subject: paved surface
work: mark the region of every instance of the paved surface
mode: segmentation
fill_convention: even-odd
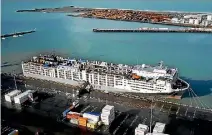
[[[141,123],[148,125],[150,124],[150,104],[139,100],[135,100],[124,97],[117,96],[113,94],[108,94],[97,92],[92,92],[91,94],[84,97],[80,100],[80,105],[75,111],[83,113],[84,112],[100,112],[103,106],[106,104],[115,105],[116,117],[113,123],[109,126],[102,127],[97,131],[107,133],[114,135],[128,135],[134,134],[134,130],[137,125]],[[165,132],[174,135],[200,134],[207,135],[210,130],[212,117],[211,113],[200,112],[191,108],[187,109],[186,107],[178,107],[166,104],[160,103],[152,103],[153,113],[153,119],[152,124],[154,128],[155,122],[162,122],[167,124]],[[73,94],[77,93],[76,92],[75,88],[67,87],[53,87],[57,84],[51,84],[45,85],[45,83],[42,84],[42,88],[38,86],[41,83],[37,82],[36,85],[31,86],[27,86],[27,89],[36,89],[44,92],[40,98],[41,102],[29,105],[33,107],[24,107],[28,112],[36,113],[43,116],[47,116],[56,119],[60,116],[63,111],[70,106],[71,102],[77,98]],[[46,91],[49,93],[45,95]],[[18,109],[18,107],[15,108]]]

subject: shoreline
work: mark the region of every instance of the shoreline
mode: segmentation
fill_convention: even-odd
[[[212,33],[212,30],[208,29],[210,30],[204,29],[176,29],[160,28],[147,28],[131,29],[114,29],[116,28],[109,29],[95,28],[94,27],[93,32],[104,33],[109,33],[107,32],[112,33]]]
[[[185,27],[206,28],[212,28],[212,26],[210,25],[206,26],[199,24],[179,23],[175,23],[170,20],[173,18],[182,18],[186,15],[201,15],[212,14],[210,13],[193,12],[175,11],[164,11],[144,10],[123,9],[105,8],[88,8],[82,7],[68,6],[64,6],[66,7],[52,8],[43,8],[37,9],[37,8],[29,10],[18,10],[15,12],[33,12],[54,13],[80,13],[77,15],[73,15],[69,14],[66,16],[78,17],[89,18],[102,19],[111,20],[124,21],[135,22],[146,23],[155,24],[168,25]]]
[[[48,7],[50,8],[46,7],[48,8],[42,8],[26,9],[22,9],[15,11],[18,12],[45,12],[47,10],[51,11],[52,10],[58,10],[67,8],[71,8],[75,9],[76,12],[79,12],[79,10],[89,11],[92,10],[117,10],[130,11],[134,11],[149,12],[165,13],[172,13],[187,14],[211,14],[211,12],[194,12],[184,11],[180,11],[164,10],[145,10],[131,9],[127,9],[111,8],[93,8],[81,7],[70,5],[72,6],[66,6],[54,8]],[[52,12],[56,12],[58,11],[54,11]],[[69,12],[65,11],[63,12],[67,12],[67,13]]]
[[[103,18],[93,17],[82,17],[79,15],[74,15],[70,14],[72,15],[68,15],[66,16],[77,17],[85,18],[94,19],[101,19],[115,21],[120,21],[129,22],[144,23],[150,24],[163,25],[174,26],[179,27],[194,28],[208,28],[206,29],[212,28],[212,25],[211,27],[197,26],[194,27],[194,25],[186,24],[175,23],[161,22],[149,22],[143,21],[129,20],[121,20],[106,18],[108,19]]]

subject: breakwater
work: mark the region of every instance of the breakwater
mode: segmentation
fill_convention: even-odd
[[[93,32],[133,32],[137,33],[135,32],[140,33],[148,32],[155,33],[212,33],[212,29],[196,29],[198,28],[194,29],[196,28],[186,29],[176,29],[160,28],[147,28],[131,29],[101,29],[95,28],[97,29],[93,29]]]
[[[36,29],[32,30],[19,32],[15,32],[10,34],[5,34],[1,35],[1,38],[11,37],[15,37],[22,36],[26,34],[30,34],[31,33],[36,32]]]

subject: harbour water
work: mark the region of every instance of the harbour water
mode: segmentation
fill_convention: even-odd
[[[203,12],[212,12],[212,2],[208,0],[199,1],[195,0],[180,0],[176,1],[160,0],[136,0],[132,1],[128,0],[112,0],[114,1],[102,0],[97,1],[95,0],[62,0],[58,1],[54,0],[46,0],[42,1],[32,0],[24,0],[20,1],[12,0],[2,0],[2,34],[12,33],[15,31],[24,31],[36,28],[38,32],[21,37],[2,40],[2,63],[6,62],[11,63],[18,63],[22,60],[27,59],[34,54],[45,52],[56,52],[71,57],[80,57],[85,59],[102,60],[118,63],[135,64],[140,64],[145,63],[150,64],[154,64],[162,60],[168,65],[178,67],[182,77],[187,79],[191,85],[193,89],[207,105],[212,107],[210,103],[212,100],[212,64],[211,60],[212,54],[212,34],[180,33],[110,33],[93,33],[92,28],[127,28],[150,27],[165,27],[165,26],[137,23],[93,19],[68,17],[66,14],[58,13],[52,14],[45,13],[17,13],[14,11],[21,9],[26,9],[52,7],[57,7],[71,5],[83,7],[92,7],[115,8],[131,9],[154,10],[165,10]],[[13,70],[20,72],[21,70],[20,65],[2,67],[2,72],[9,72]],[[188,103],[191,101],[186,97],[181,101]],[[166,26],[170,28],[172,26]]]

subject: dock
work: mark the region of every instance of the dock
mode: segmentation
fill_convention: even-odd
[[[26,34],[30,34],[31,33],[36,32],[36,29],[32,30],[19,32],[15,32],[10,34],[5,34],[1,35],[1,39],[4,39],[8,37],[17,37],[22,36]]]
[[[92,32],[125,32],[138,33],[142,33],[146,32],[151,33],[212,33],[212,29],[200,28],[191,28],[177,29],[161,28],[146,28],[130,29],[102,29],[96,28],[92,30],[94,31]]]

